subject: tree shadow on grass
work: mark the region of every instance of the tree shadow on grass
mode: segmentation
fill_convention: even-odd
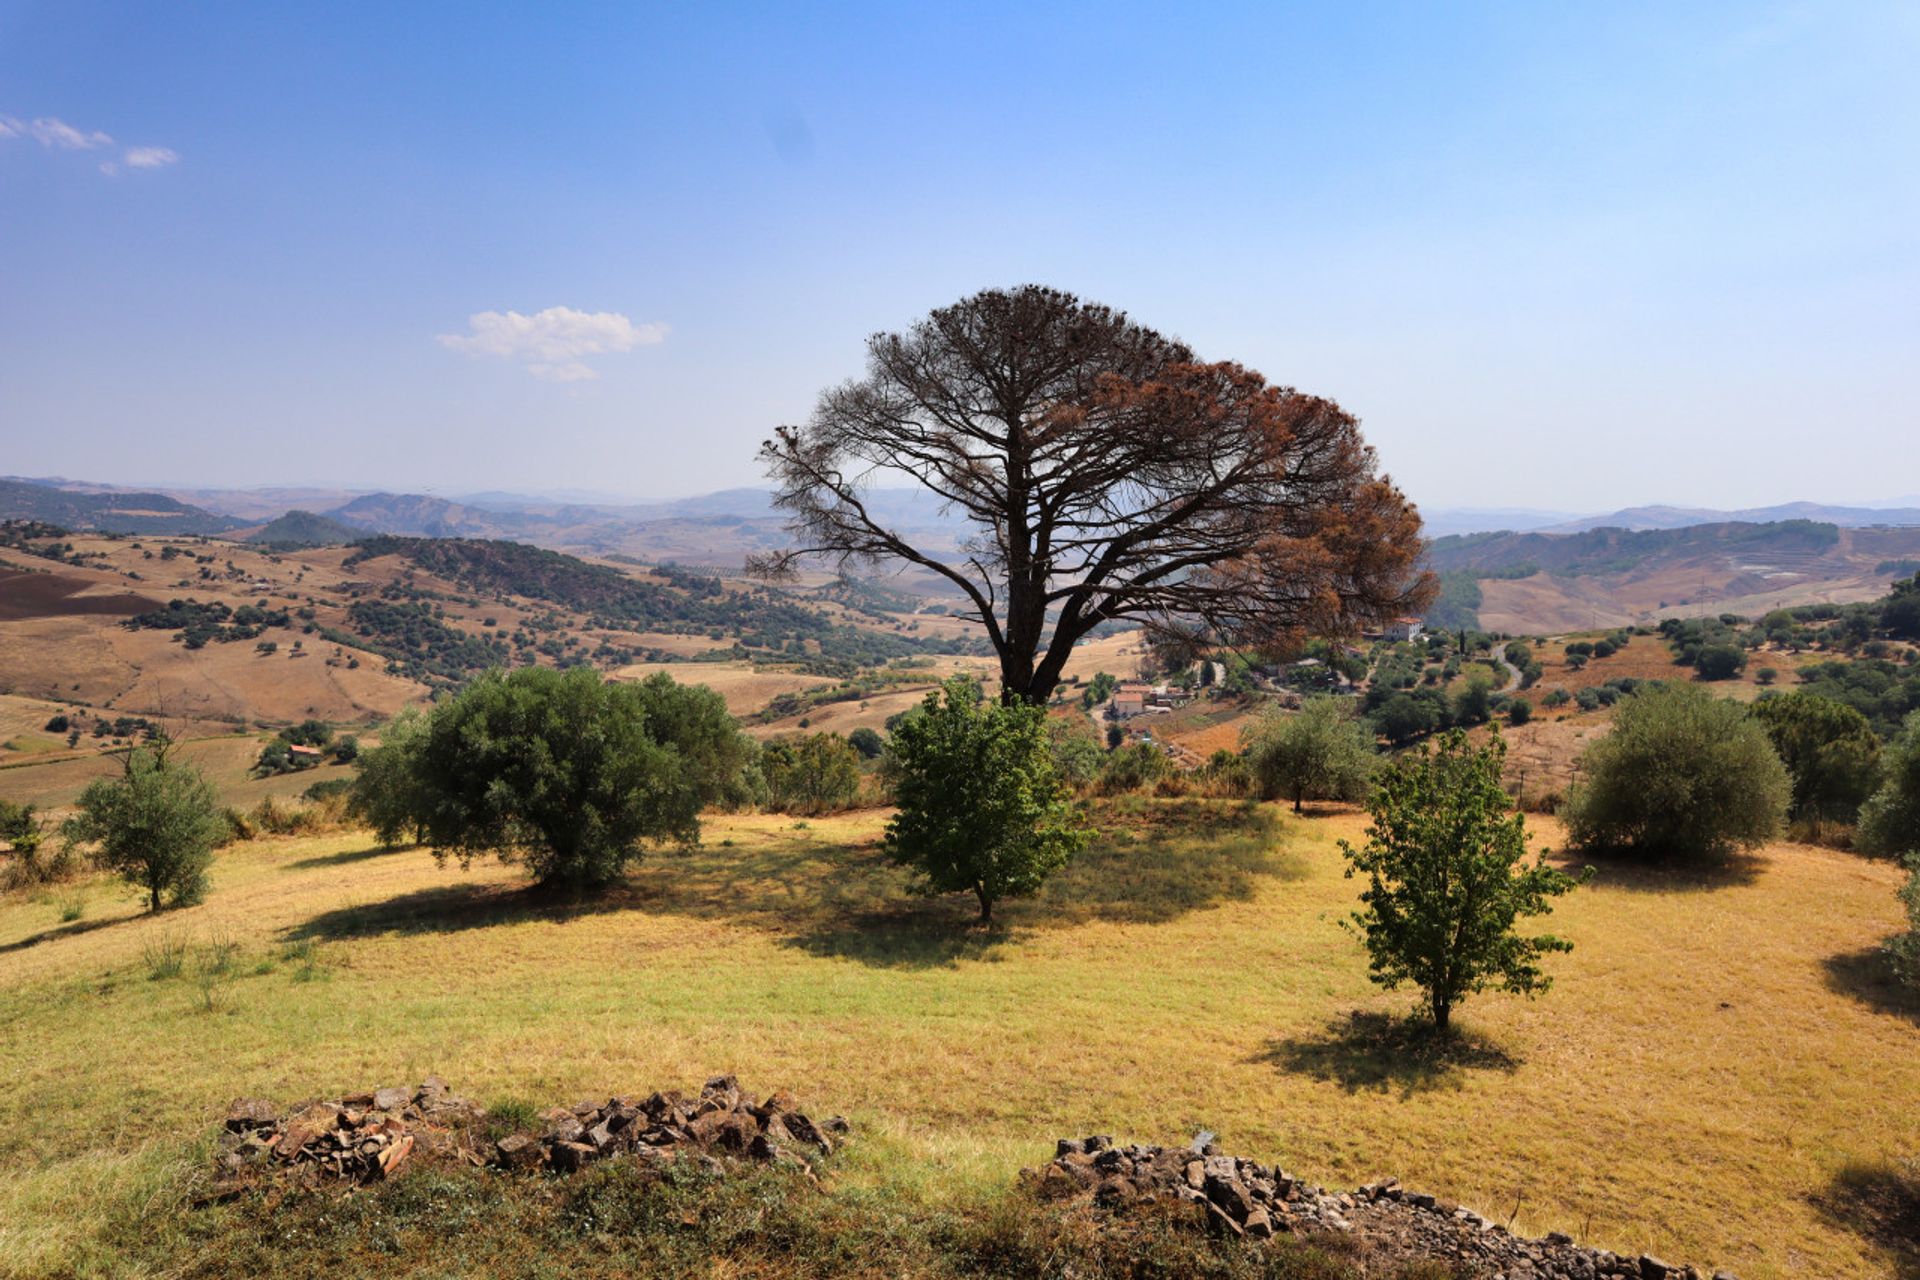
[[[1808,1197],[1820,1215],[1832,1224],[1853,1232],[1885,1254],[1899,1280],[1920,1280],[1920,1161],[1911,1158],[1900,1161],[1852,1162],[1843,1167],[1824,1189]]]
[[[1872,946],[1857,951],[1830,956],[1823,961],[1827,985],[1830,990],[1862,1002],[1878,1012],[1904,1018],[1920,1025],[1920,992],[1902,980],[1895,970],[1891,959],[1882,947]]]
[[[1628,856],[1570,850],[1556,853],[1552,861],[1567,867],[1593,866],[1595,886],[1661,894],[1706,892],[1754,884],[1765,867],[1764,860],[1753,854],[1733,854],[1717,860],[1662,862]]]
[[[396,846],[390,847],[376,845],[368,847],[303,858],[287,864],[288,869],[313,869],[345,865],[409,851],[418,846]]]
[[[343,907],[321,913],[287,931],[288,940],[337,940],[395,934],[408,935],[456,932],[540,919],[558,922],[636,907],[633,891],[621,885],[593,897],[532,886],[463,883],[406,892],[381,902]]]
[[[296,927],[292,939],[458,931],[531,918],[561,919],[626,910],[734,923],[766,930],[794,948],[880,967],[936,968],[982,957],[1028,933],[1095,922],[1165,923],[1206,907],[1253,898],[1264,878],[1300,876],[1301,863],[1275,848],[1277,825],[1265,810],[1233,803],[1185,801],[1108,806],[1095,816],[1101,833],[1086,851],[1030,899],[999,902],[992,926],[979,925],[972,895],[916,896],[911,872],[890,862],[876,840],[853,845],[814,836],[804,828],[754,839],[744,847],[723,841],[685,850],[650,853],[624,882],[588,897],[473,883],[414,891],[382,903],[331,910]]]
[[[1289,1072],[1340,1085],[1347,1093],[1397,1091],[1404,1098],[1439,1087],[1456,1087],[1467,1071],[1494,1070],[1512,1074],[1521,1062],[1489,1041],[1459,1029],[1442,1038],[1425,1019],[1392,1016],[1386,1013],[1355,1010],[1330,1020],[1320,1034],[1272,1041],[1252,1061],[1268,1063]]]
[[[26,950],[41,944],[90,933],[97,930],[143,918],[140,914],[132,916],[110,917],[64,924],[5,944],[0,944],[0,954],[9,954]]]

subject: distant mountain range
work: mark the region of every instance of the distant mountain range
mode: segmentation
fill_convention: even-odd
[[[59,478],[0,477],[0,516],[41,519],[71,527],[127,532],[228,533],[300,513],[305,523],[282,529],[288,539],[340,537],[338,529],[414,536],[513,539],[558,549],[733,566],[749,553],[785,543],[784,521],[766,489],[742,487],[679,499],[647,502],[597,501],[593,491],[571,490],[546,495],[491,491],[453,497],[306,487],[284,487],[240,490],[159,488],[140,491]],[[1531,508],[1432,508],[1424,511],[1428,535],[1440,542],[1458,535],[1504,532],[1567,537],[1606,528],[1642,532],[1726,524],[1812,521],[1844,528],[1920,527],[1920,499],[1902,499],[1901,504],[1877,507],[1798,502],[1736,511],[1649,504],[1595,516]],[[957,543],[964,525],[923,489],[874,489],[866,496],[871,510],[938,546]]]

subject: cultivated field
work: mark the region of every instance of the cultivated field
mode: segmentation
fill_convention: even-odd
[[[1136,801],[1103,812],[1101,841],[1036,901],[1009,905],[991,934],[969,925],[970,904],[913,900],[876,850],[880,812],[802,823],[770,816],[711,817],[700,851],[658,854],[612,899],[575,907],[532,898],[496,863],[440,870],[425,851],[378,852],[363,833],[256,842],[222,852],[206,905],[149,919],[113,881],[0,903],[0,1274],[159,1274],[162,1254],[230,1210],[183,1208],[181,1187],[227,1098],[258,1094],[289,1101],[438,1072],[479,1099],[557,1100],[694,1083],[721,1069],[851,1115],[860,1139],[835,1176],[836,1193],[987,1201],[1068,1132],[1182,1141],[1204,1125],[1230,1150],[1268,1157],[1334,1186],[1390,1173],[1536,1233],[1558,1228],[1609,1246],[1730,1268],[1749,1280],[1895,1274],[1892,1263],[1822,1204],[1853,1164],[1912,1153],[1920,1082],[1920,1009],[1885,986],[1873,948],[1897,926],[1893,869],[1841,853],[1783,843],[1725,872],[1689,878],[1605,866],[1594,886],[1562,901],[1552,923],[1577,949],[1550,963],[1558,985],[1538,1002],[1484,996],[1465,1007],[1466,1048],[1444,1059],[1387,1047],[1387,1018],[1413,1003],[1372,989],[1359,947],[1335,925],[1355,902],[1333,842],[1363,825],[1346,811],[1296,821],[1275,811]],[[231,975],[212,986],[149,975],[167,940],[237,948]]]

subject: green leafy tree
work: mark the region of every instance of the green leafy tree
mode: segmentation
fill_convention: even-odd
[[[1432,700],[1417,698],[1402,691],[1390,695],[1370,716],[1378,732],[1395,746],[1403,746],[1435,730],[1440,721]]]
[[[1739,675],[1746,667],[1748,660],[1745,650],[1734,644],[1709,644],[1700,648],[1693,664],[1700,679],[1706,681],[1717,681],[1731,679]]]
[[[123,756],[121,776],[91,781],[78,799],[78,812],[63,824],[62,835],[70,844],[93,844],[95,861],[146,891],[149,910],[193,905],[204,898],[214,848],[230,834],[213,789],[197,769],[174,758],[172,745],[162,737],[151,745],[133,748]]]
[[[1492,678],[1479,670],[1469,674],[1454,701],[1453,713],[1454,723],[1461,725],[1475,725],[1483,723],[1490,719],[1492,714]]]
[[[1350,875],[1366,874],[1369,884],[1351,921],[1368,947],[1372,980],[1390,990],[1409,982],[1421,988],[1437,1030],[1447,1033],[1454,1009],[1470,994],[1490,989],[1531,996],[1551,986],[1540,962],[1547,954],[1571,950],[1572,943],[1551,935],[1521,935],[1515,926],[1521,918],[1549,913],[1551,899],[1572,890],[1582,880],[1547,866],[1539,855],[1528,861],[1524,818],[1513,810],[1501,783],[1505,748],[1498,736],[1485,749],[1475,749],[1461,730],[1451,730],[1436,743],[1386,768],[1368,806],[1372,817],[1364,848],[1340,841]]]
[[[632,686],[653,740],[677,754],[702,808],[717,806],[738,809],[752,802],[754,787],[745,775],[755,758],[755,743],[741,732],[720,695],[707,686],[680,684],[662,671]]]
[[[32,804],[22,804],[0,798],[0,842],[5,842],[9,852],[30,861],[37,852],[43,840],[43,828]]]
[[[1583,780],[1571,790],[1563,813],[1574,845],[1593,850],[1609,849],[1656,859],[1697,860],[1721,857],[1775,838],[1783,827],[1792,781],[1760,722],[1738,703],[1717,698],[1697,686],[1664,682],[1620,702],[1611,731],[1588,747],[1579,761]]]
[[[1913,712],[1881,756],[1881,782],[1877,791],[1865,802],[1860,812],[1859,841],[1862,850],[1880,856],[1920,855],[1920,712]]]
[[[897,815],[887,825],[884,847],[890,859],[919,873],[921,891],[930,894],[971,891],[979,901],[981,922],[991,921],[994,904],[1004,898],[1029,895],[1084,847],[1089,834],[1054,769],[1042,707],[985,702],[972,682],[952,680],[925,700],[924,713],[905,722],[895,737]]]
[[[591,887],[609,883],[641,856],[643,843],[697,843],[703,785],[698,770],[650,724],[648,695],[642,685],[609,683],[590,668],[525,667],[509,673],[489,672],[433,711],[413,761],[423,802],[419,815],[437,858],[456,856],[464,866],[482,852],[520,863],[541,883]]]
[[[1524,698],[1515,698],[1507,706],[1507,717],[1510,724],[1516,727],[1527,723],[1532,719],[1533,708],[1531,702]]]
[[[1082,694],[1083,706],[1090,708],[1107,700],[1118,686],[1118,679],[1104,670],[1095,674]]]
[[[1797,819],[1852,821],[1874,788],[1881,742],[1864,715],[1854,708],[1816,694],[1797,692],[1781,696],[1768,696],[1753,704],[1753,714],[1760,721],[1791,776],[1790,817]]]
[[[879,732],[868,726],[862,726],[853,730],[848,736],[848,742],[865,759],[872,760],[881,756],[885,748],[885,742]]]
[[[1049,717],[1047,723],[1049,747],[1057,774],[1064,783],[1077,789],[1091,786],[1097,779],[1105,759],[1105,752],[1084,721]]]
[[[778,811],[811,816],[848,809],[857,801],[860,783],[859,754],[846,739],[835,733],[825,732],[768,742],[762,749],[761,768],[768,786],[770,807]]]
[[[355,761],[357,771],[347,797],[347,813],[373,829],[382,846],[392,848],[408,837],[417,843],[425,841],[428,801],[418,755],[425,742],[426,720],[416,709],[406,708],[384,728],[379,746],[359,752]]]
[[[1302,812],[1304,799],[1357,801],[1363,798],[1378,760],[1370,728],[1351,714],[1349,700],[1332,697],[1307,698],[1298,712],[1271,712],[1249,736],[1249,762],[1264,799],[1290,798],[1296,813]]]
[[[1889,595],[1880,606],[1880,626],[1897,638],[1920,641],[1920,573],[1910,578],[1894,583]]]

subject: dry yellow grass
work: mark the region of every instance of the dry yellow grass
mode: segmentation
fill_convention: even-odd
[[[835,683],[831,678],[792,671],[772,670],[744,662],[720,663],[643,663],[624,666],[610,673],[614,678],[622,680],[641,680],[655,674],[665,673],[678,683],[708,687],[720,695],[732,715],[745,716],[758,711],[778,694],[798,692]]]
[[[237,1093],[297,1098],[439,1072],[479,1097],[544,1099],[689,1082],[729,1069],[763,1089],[783,1084],[856,1118],[873,1153],[843,1176],[933,1190],[1000,1184],[1047,1153],[1054,1135],[1098,1130],[1155,1141],[1215,1128],[1228,1149],[1271,1157],[1334,1185],[1390,1173],[1538,1232],[1553,1229],[1735,1270],[1749,1280],[1893,1274],[1871,1246],[1810,1204],[1846,1164],[1909,1154],[1919,1141],[1920,1011],[1875,983],[1872,947],[1897,924],[1893,870],[1819,848],[1772,846],[1748,868],[1707,882],[1606,868],[1594,887],[1564,899],[1552,922],[1577,948],[1551,963],[1558,985],[1537,1003],[1483,996],[1463,1014],[1475,1052],[1448,1066],[1380,1054],[1349,1016],[1410,1008],[1412,996],[1375,993],[1356,945],[1334,925],[1355,901],[1332,841],[1361,829],[1355,814],[1282,822],[1271,859],[1234,842],[1231,821],[1191,815],[1171,849],[1109,835],[1086,869],[1040,902],[1009,907],[1000,933],[971,930],[965,903],[915,904],[872,846],[881,814],[811,822],[757,816],[712,818],[701,852],[656,855],[616,899],[577,911],[529,901],[505,868],[437,869],[426,852],[377,853],[362,834],[252,843],[221,854],[207,905],[149,919],[111,882],[88,885],[84,919],[61,925],[53,898],[0,901],[0,1274],[29,1275],[88,1265],[113,1271],[114,1243],[105,1238]],[[164,937],[236,940],[246,959],[210,1014],[189,982],[150,980],[142,952]],[[303,938],[319,948],[315,982],[281,948]]]

